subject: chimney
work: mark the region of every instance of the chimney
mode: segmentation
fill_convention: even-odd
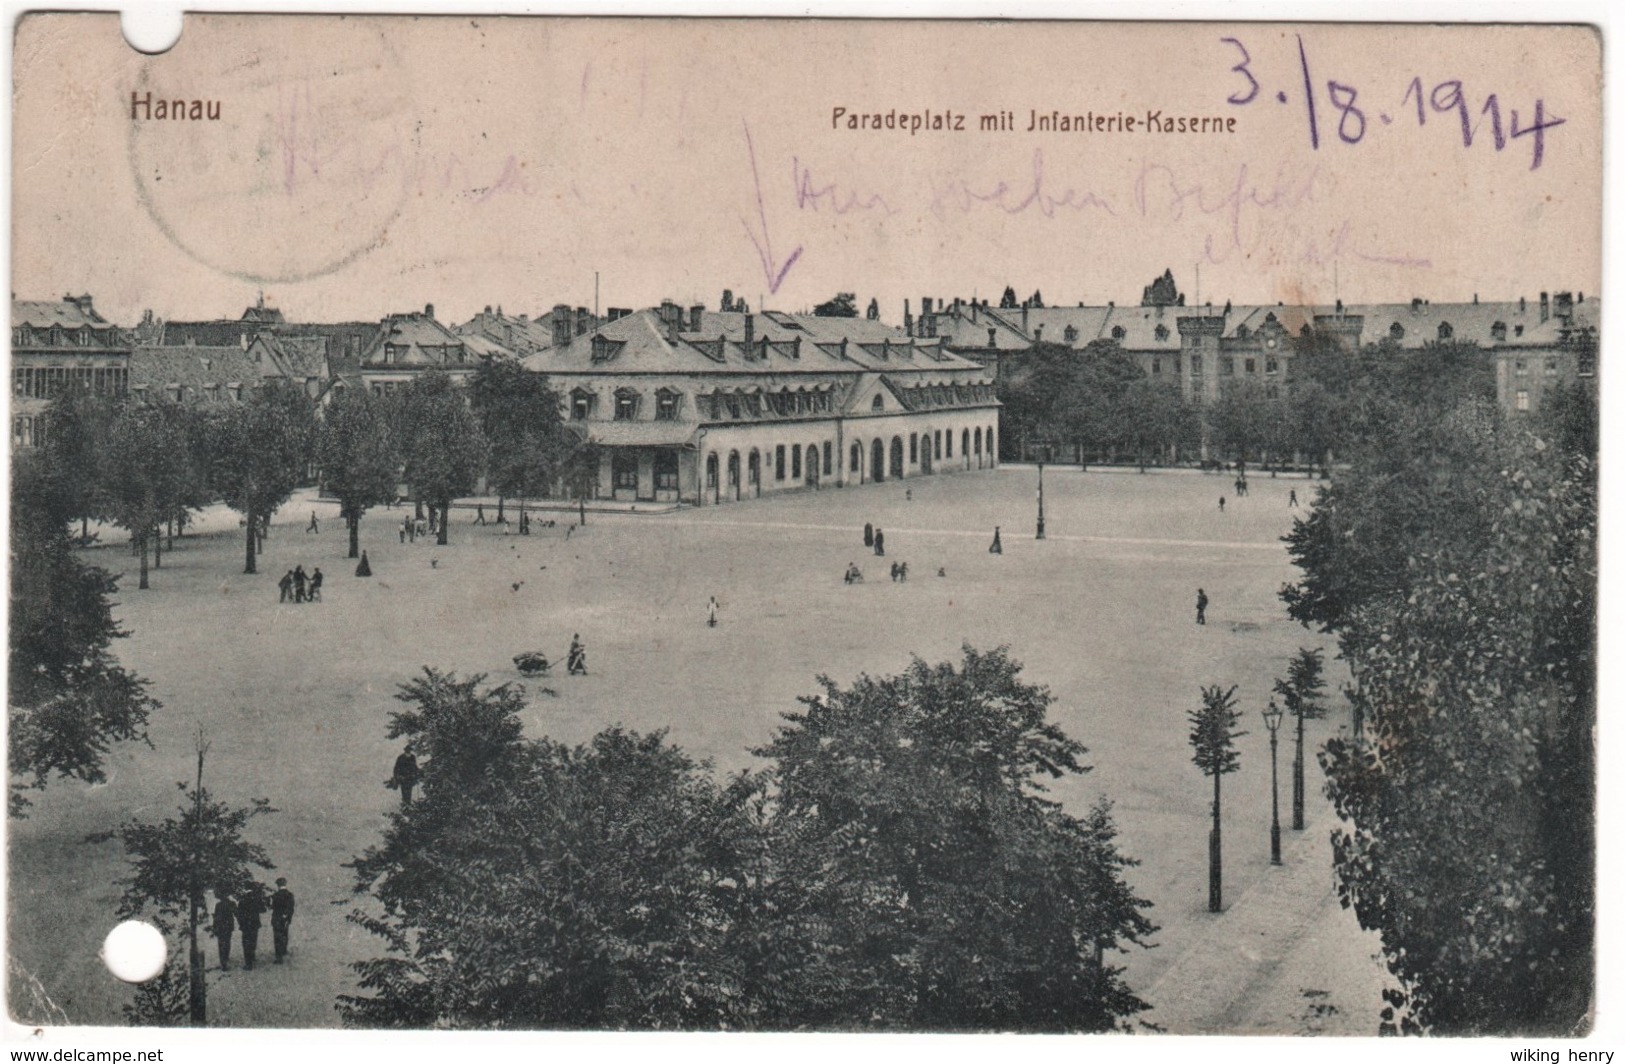
[[[720,309],[723,313],[732,312],[734,309],[734,303],[732,289],[724,289]]]
[[[1335,306],[1335,310],[1338,315],[1342,315],[1344,310],[1344,306],[1340,298],[1336,300]],[[1476,296],[1475,301],[1476,303]]]
[[[921,297],[921,317],[929,316],[932,313],[933,301],[931,297]]]
[[[1039,325],[1034,328],[1033,338],[1035,343],[1042,343],[1042,334],[1043,326]]]
[[[591,312],[586,307],[577,307],[575,314],[575,335],[579,336],[591,331],[593,323]]]
[[[1518,313],[1522,314],[1526,313],[1527,305],[1527,301],[1525,297],[1520,296],[1519,301],[1519,308]]]
[[[914,332],[913,325],[913,318],[911,313],[909,300],[905,297],[904,322],[904,327],[905,335],[912,336]]]
[[[693,332],[700,332],[705,308],[703,304],[694,304],[690,309],[689,330]]]
[[[882,352],[881,355],[882,359],[889,361],[890,355],[890,343],[889,338],[883,338]]]
[[[970,305],[971,312],[970,315],[970,321],[974,323],[977,319],[977,304],[973,301]]]
[[[988,330],[988,347],[992,348],[996,347],[996,329],[990,327]]]
[[[1415,315],[1420,313],[1422,305],[1422,301],[1420,297],[1413,297],[1410,304],[1412,314]]]
[[[679,342],[679,335],[682,323],[680,309],[678,313],[666,315],[664,323],[666,339],[669,344],[676,346]]]
[[[1024,302],[1021,309],[1022,311],[1021,319],[1022,323],[1022,331],[1025,332],[1028,330],[1028,320],[1029,316],[1028,312],[1028,308],[1025,302]]]
[[[1574,302],[1573,293],[1565,291],[1554,294],[1552,312],[1554,316],[1567,322],[1572,319]]]
[[[551,321],[552,342],[554,347],[562,347],[568,345],[571,339],[571,312],[567,304],[557,304],[552,308]]]
[[[431,320],[434,319],[434,305],[431,303],[425,305],[424,313],[424,317]]]
[[[1540,321],[1544,323],[1550,317],[1550,309],[1549,294],[1544,291],[1540,293]]]
[[[1478,305],[1479,301],[1478,293],[1474,292],[1472,301],[1474,305]]]
[[[848,360],[848,355],[847,351],[848,345],[848,337],[842,336],[840,343],[840,357],[844,360]]]
[[[754,339],[754,315],[747,313],[744,316],[744,335],[743,344],[748,350]]]

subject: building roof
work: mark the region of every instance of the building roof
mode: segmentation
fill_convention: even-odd
[[[316,336],[282,335],[270,332],[260,333],[249,347],[254,352],[256,345],[262,345],[265,352],[273,361],[275,369],[283,375],[301,382],[311,377],[324,378],[329,375],[327,355],[328,341],[326,337]]]
[[[495,358],[513,359],[519,356],[514,350],[480,333],[463,333],[458,335],[462,341],[470,358],[480,360]]]
[[[1081,347],[1096,339],[1116,339],[1124,348],[1137,351],[1177,351],[1181,345],[1178,318],[1203,315],[1224,319],[1222,337],[1237,341],[1274,323],[1292,337],[1329,320],[1361,317],[1361,343],[1371,343],[1393,338],[1404,347],[1415,348],[1440,340],[1439,324],[1449,324],[1451,339],[1490,348],[1506,343],[1552,344],[1559,341],[1564,330],[1596,322],[1601,302],[1593,297],[1573,303],[1573,326],[1551,311],[1542,323],[1537,300],[1457,303],[1434,303],[1418,300],[1408,303],[1310,305],[1228,304],[1220,306],[1088,306],[996,310],[977,306],[973,322],[968,304],[937,315],[937,336],[950,347],[987,349],[987,328],[996,329],[995,348],[1021,350],[1038,341],[1065,344],[1068,328],[1076,331],[1071,345]],[[1498,337],[1497,322],[1506,325],[1506,337]]]
[[[517,356],[527,355],[552,346],[552,331],[550,319],[546,317],[531,318],[527,315],[512,316],[504,314],[500,308],[487,307],[467,322],[453,327],[453,332],[465,339],[478,336]]]
[[[81,296],[66,295],[62,301],[44,301],[12,300],[12,326],[26,325],[35,328],[46,329],[56,326],[72,329],[88,327],[99,331],[118,328],[103,318],[94,310],[91,295]]]
[[[240,346],[194,346],[183,347],[136,347],[130,358],[130,387],[132,392],[145,387],[149,398],[167,397],[168,390],[178,386],[182,389],[181,402],[193,402],[208,398],[207,386],[237,386],[247,389],[257,386],[262,378],[261,370]]]
[[[560,347],[539,351],[520,360],[526,368],[551,374],[606,372],[784,374],[872,371],[981,371],[982,366],[946,351],[937,341],[911,339],[898,329],[861,318],[826,318],[778,313],[703,312],[698,329],[681,328],[675,335],[656,309],[638,311],[606,323]],[[748,350],[745,343],[747,323],[752,337]]]
[[[423,311],[403,314],[392,314],[383,319],[359,359],[363,365],[384,365],[414,367],[435,366],[464,361],[456,355],[466,354],[466,346],[461,338]],[[383,357],[386,346],[398,348],[397,355],[386,364]]]

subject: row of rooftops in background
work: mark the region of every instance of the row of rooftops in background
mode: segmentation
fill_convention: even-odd
[[[321,395],[335,383],[435,366],[470,372],[488,358],[512,357],[548,373],[633,372],[823,372],[844,370],[965,370],[984,360],[988,352],[1010,353],[1044,342],[1080,347],[1097,340],[1113,340],[1131,351],[1177,351],[1189,336],[1216,337],[1227,347],[1325,329],[1361,343],[1389,340],[1410,348],[1450,339],[1484,346],[1550,346],[1598,326],[1599,301],[1567,292],[1497,302],[1344,304],[1236,304],[1187,306],[1169,271],[1145,288],[1140,305],[1044,306],[1038,293],[1016,306],[1008,288],[999,308],[977,299],[920,299],[918,317],[906,300],[901,327],[883,323],[874,300],[862,316],[838,316],[754,310],[725,290],[719,310],[669,301],[645,310],[610,308],[606,315],[562,303],[536,318],[489,307],[452,328],[437,321],[433,305],[370,322],[294,323],[261,299],[234,321],[162,321],[149,311],[132,331],[119,328],[96,312],[89,294],[56,301],[13,301],[13,352],[135,351],[134,362],[175,377],[191,362],[165,352],[186,348],[202,374],[240,362],[243,373],[284,376]]]

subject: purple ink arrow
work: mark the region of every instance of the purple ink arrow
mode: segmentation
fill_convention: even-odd
[[[753,175],[758,215],[761,227],[761,239],[757,238],[749,223],[742,216],[741,220],[758,254],[769,293],[776,294],[789,270],[798,261],[803,249],[800,244],[791,252],[782,265],[778,265],[773,254],[760,177],[748,123],[743,123]]]

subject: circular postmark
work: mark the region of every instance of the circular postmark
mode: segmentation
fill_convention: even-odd
[[[192,16],[178,48],[142,64],[129,94],[127,154],[138,200],[164,236],[194,260],[221,273],[256,284],[288,284],[331,275],[384,244],[419,178],[418,130],[410,74],[390,43],[388,20],[306,16],[267,16],[277,31],[244,22],[194,25]],[[322,36],[319,48],[308,37]]]

